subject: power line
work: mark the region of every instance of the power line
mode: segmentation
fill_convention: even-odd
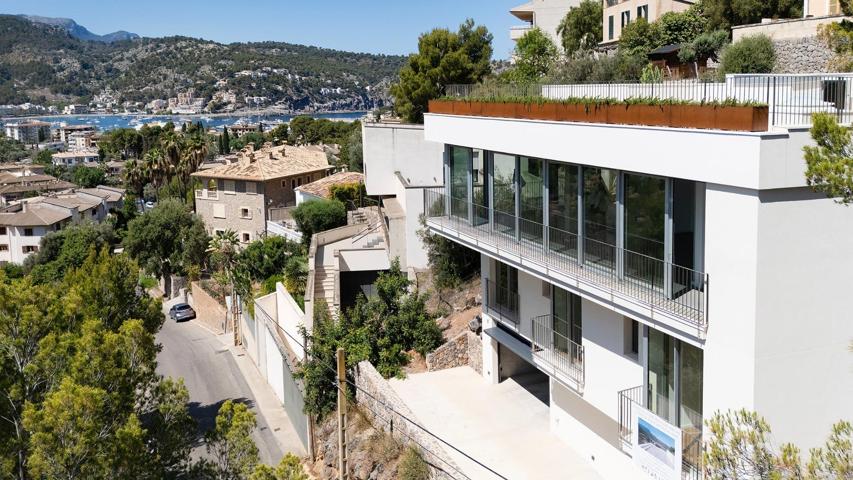
[[[395,414],[407,422],[478,465],[502,480],[507,480],[509,479],[483,463],[436,434],[396,410],[369,392],[360,387],[347,378],[346,383],[381,405],[387,410]],[[282,328],[276,328],[277,331],[281,331],[303,349],[307,355],[308,347]],[[338,372],[329,365],[323,365],[336,377]],[[335,389],[340,391],[338,385],[333,382]],[[433,455],[439,458],[435,453],[429,452]],[[271,319],[266,312],[262,312],[268,317]]]

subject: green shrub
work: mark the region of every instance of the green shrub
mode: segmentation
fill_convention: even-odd
[[[312,235],[316,233],[332,229],[346,225],[347,221],[347,213],[345,205],[341,202],[337,200],[313,200],[300,204],[293,212],[293,217],[300,231],[302,232],[304,245],[310,244]]]
[[[438,235],[429,233],[422,218],[422,229],[417,232],[426,249],[430,268],[434,278],[435,287],[440,290],[453,287],[476,274],[480,267],[480,254],[473,250]]]
[[[640,82],[645,84],[656,83],[661,83],[663,80],[663,71],[658,67],[651,63],[649,63],[643,70],[640,78]]]
[[[339,201],[345,204],[348,209],[358,208],[363,206],[363,200],[366,196],[366,191],[364,183],[359,182],[344,184],[332,185],[329,193],[330,199]]]
[[[776,56],[772,41],[766,35],[757,35],[744,38],[730,45],[723,50],[719,75],[743,73],[771,73],[774,67]]]
[[[398,465],[397,477],[401,480],[429,480],[430,474],[428,465],[421,455],[417,448],[413,446],[409,446],[404,452]]]

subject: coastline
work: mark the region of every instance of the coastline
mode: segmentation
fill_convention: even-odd
[[[130,113],[121,112],[115,113],[58,114],[46,114],[16,115],[0,117],[0,119],[32,119],[37,118],[48,119],[56,119],[82,117],[102,117],[106,116],[129,117],[176,117],[199,118],[252,117],[279,116],[313,116],[318,115],[322,116],[329,115],[368,114],[369,110],[350,110],[316,111],[312,112],[281,110],[276,109],[265,109],[261,110],[242,110],[231,112],[187,114],[159,113],[142,113],[138,112]]]

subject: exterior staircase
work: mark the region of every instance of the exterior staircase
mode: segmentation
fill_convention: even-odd
[[[323,299],[326,303],[329,313],[333,315],[336,310],[334,307],[335,299],[335,280],[336,270],[328,266],[323,265],[315,267],[314,288],[313,296],[314,300]]]

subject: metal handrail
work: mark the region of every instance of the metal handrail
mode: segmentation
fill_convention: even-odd
[[[604,83],[448,85],[445,90],[448,97],[471,100],[520,99],[529,98],[533,99],[562,100],[573,98],[597,99],[603,101],[623,101],[635,99],[680,101],[697,103],[746,102],[767,105],[769,109],[769,126],[811,126],[813,113],[823,112],[833,114],[839,123],[853,124],[853,73],[825,73],[820,74],[729,74],[723,82],[710,82],[696,79],[684,80],[671,80],[655,83],[625,82]]]
[[[445,195],[443,187],[424,188],[424,211],[429,225],[453,231],[462,239],[523,258],[524,263],[537,265],[547,272],[554,271],[583,283],[629,300],[654,310],[665,312],[679,322],[697,329],[697,334],[701,336],[707,331],[708,274],[574,233],[478,205]],[[487,212],[476,215],[470,220],[459,213],[470,211]],[[447,215],[448,210],[456,214]]]
[[[517,292],[510,291],[508,288],[498,285],[486,277],[485,301],[484,303],[488,312],[496,316],[500,319],[508,322],[517,328],[520,322],[519,311],[519,297]]]
[[[556,371],[569,378],[581,386],[585,383],[585,358],[583,345],[574,342],[567,336],[555,330],[553,326],[558,318],[550,314],[536,317],[532,319],[533,335],[532,347],[534,356],[539,358],[549,365]]]

